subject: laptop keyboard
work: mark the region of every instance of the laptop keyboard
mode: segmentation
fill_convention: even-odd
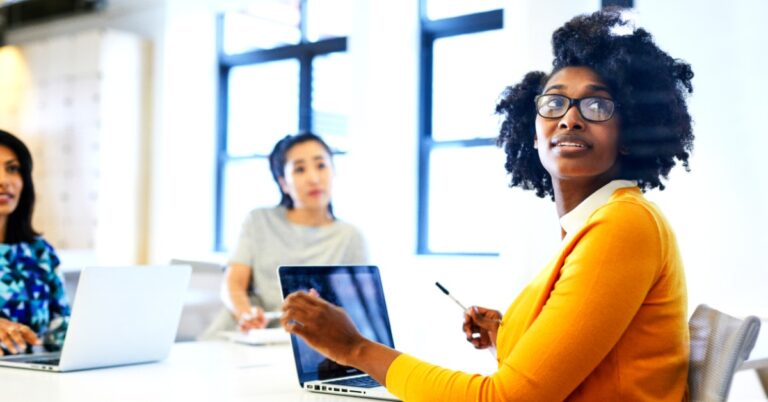
[[[325,382],[325,384],[338,385],[342,385],[358,387],[365,388],[372,388],[381,386],[381,384],[369,376],[363,376],[361,377],[357,377],[351,378]]]

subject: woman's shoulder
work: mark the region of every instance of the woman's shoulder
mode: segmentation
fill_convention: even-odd
[[[54,247],[42,237],[38,236],[30,241],[21,241],[17,243],[0,243],[0,250],[15,249],[20,250],[25,253],[29,254],[33,252],[43,252],[41,251],[55,252]],[[36,253],[32,255],[37,255]]]
[[[637,229],[645,229],[657,231],[668,226],[665,218],[657,206],[645,198],[642,192],[637,187],[618,189],[612,196],[609,201],[595,212],[594,218],[608,218],[615,223],[619,225]]]
[[[274,207],[258,207],[251,210],[248,214],[248,216],[257,216],[274,215],[286,209],[280,206],[276,206]]]
[[[42,237],[36,237],[30,245],[31,248],[36,251],[37,255],[40,259],[44,259],[50,261],[52,266],[58,266],[59,260],[55,249],[47,240]]]
[[[30,244],[34,247],[41,248],[53,250],[54,248],[44,237],[40,236],[38,236]]]
[[[274,222],[282,222],[287,221],[286,216],[286,209],[280,205],[275,207],[260,207],[252,209],[247,215],[245,221],[255,224],[263,223],[267,221]]]
[[[59,258],[53,246],[42,237],[36,237],[33,240],[10,244],[0,244],[0,252],[7,261],[17,261],[25,264],[33,262],[41,268],[54,269],[60,264]]]
[[[38,253],[48,252],[49,253],[55,253],[55,248],[44,238],[39,236],[28,242],[23,242],[19,243],[21,247],[26,248],[33,250]]]
[[[344,233],[350,236],[358,237],[362,238],[362,231],[355,225],[341,219],[336,218],[333,225],[339,233]]]

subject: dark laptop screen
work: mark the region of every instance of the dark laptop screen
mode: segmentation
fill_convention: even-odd
[[[294,291],[315,288],[322,298],[345,309],[363,336],[394,348],[380,276],[376,266],[284,266],[279,268],[279,276],[284,297]],[[354,368],[339,365],[329,360],[309,347],[305,342],[295,335],[290,335],[300,384],[309,381],[340,377],[362,373]]]

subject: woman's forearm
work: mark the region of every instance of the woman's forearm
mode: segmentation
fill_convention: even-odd
[[[230,312],[237,317],[244,313],[250,312],[252,306],[248,294],[248,284],[250,280],[250,268],[234,265],[229,267],[222,288],[222,300]]]
[[[392,363],[401,353],[382,344],[365,339],[351,354],[350,359],[350,365],[359,369],[367,373],[381,384],[386,385],[386,378],[389,367]]]
[[[230,284],[226,284],[223,297],[225,305],[231,313],[237,317],[244,313],[250,312],[252,306],[251,305],[247,292],[243,289],[238,289]]]

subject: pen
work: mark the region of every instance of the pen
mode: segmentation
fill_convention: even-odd
[[[462,311],[466,312],[468,310],[464,305],[451,295],[449,291],[443,286],[438,282],[435,282],[435,285],[446,295],[453,300],[456,304],[462,308]],[[491,319],[494,321],[500,324],[502,320],[498,319]],[[481,315],[479,316],[482,318],[486,318],[485,316]]]
[[[266,321],[270,321],[275,319],[279,319],[282,315],[282,311],[267,311],[263,313]],[[255,317],[257,309],[253,307],[250,312],[242,315],[240,320],[245,321],[249,320]]]
[[[467,308],[455,298],[451,295],[449,291],[438,282],[435,282],[435,285],[446,295],[451,299],[459,306],[461,307],[463,311],[467,311]]]

